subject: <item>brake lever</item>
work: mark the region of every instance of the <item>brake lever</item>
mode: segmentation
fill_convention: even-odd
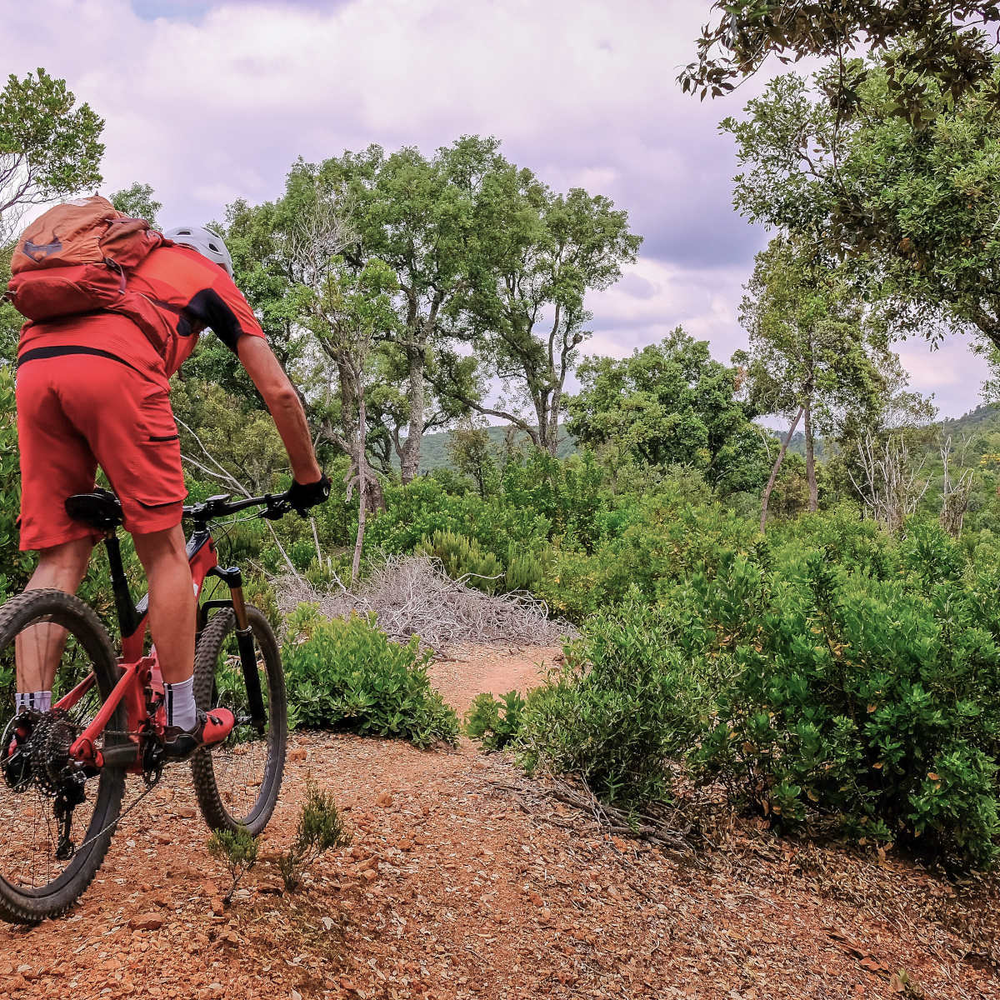
[[[275,502],[273,506],[269,505],[266,509],[260,512],[259,517],[270,520],[279,520],[287,514],[293,509],[291,505],[287,499],[282,499]]]

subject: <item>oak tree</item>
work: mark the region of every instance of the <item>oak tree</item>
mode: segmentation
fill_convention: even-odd
[[[678,76],[684,91],[712,97],[722,96],[756,73],[771,55],[785,63],[808,57],[836,57],[841,71],[831,81],[830,98],[842,110],[852,106],[869,69],[857,62],[847,71],[848,57],[867,53],[884,76],[892,102],[892,112],[919,126],[936,115],[935,96],[943,93],[952,101],[958,100],[968,89],[991,79],[1000,17],[1000,5],[986,0],[906,0],[841,0],[835,3],[813,0],[717,0],[711,5],[712,18],[703,28],[697,43],[697,58]],[[1000,93],[994,83],[990,88],[991,101],[996,104]]]
[[[79,105],[64,80],[53,78],[40,67],[35,74],[29,73],[20,79],[12,73],[0,94],[0,245],[10,242],[16,233],[22,214],[27,208],[81,191],[95,189],[101,182],[100,164],[105,146],[99,141],[105,122],[85,103]]]

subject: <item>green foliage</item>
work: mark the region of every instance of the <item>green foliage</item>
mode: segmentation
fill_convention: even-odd
[[[253,493],[278,492],[281,477],[288,477],[288,459],[269,412],[239,405],[221,386],[188,377],[175,379],[171,395],[171,404],[179,423],[183,452],[204,468],[195,470],[199,476],[217,481],[212,492],[233,492],[233,482],[224,478],[227,474]]]
[[[444,571],[455,580],[466,576],[468,584],[491,593],[500,588],[503,568],[499,560],[491,552],[484,553],[476,540],[448,531],[438,530],[416,548],[416,553],[431,556],[440,560]]]
[[[231,885],[223,900],[227,906],[231,901],[233,894],[241,881],[255,866],[259,857],[258,841],[244,826],[235,831],[225,830],[214,830],[208,842],[208,848],[211,855],[225,864],[230,875]]]
[[[432,654],[420,652],[417,636],[404,646],[390,641],[376,626],[375,618],[354,616],[348,621],[324,618],[313,605],[302,605],[289,617],[288,636],[282,654],[291,709],[300,725],[315,727],[337,727],[361,734],[404,739],[424,749],[440,741],[455,745],[459,729],[456,713],[431,686],[426,670]]]
[[[611,200],[576,187],[564,195],[554,193],[529,170],[501,161],[475,185],[479,195],[473,216],[477,228],[467,264],[471,275],[454,309],[466,320],[458,329],[472,352],[450,347],[440,352],[439,365],[430,375],[440,394],[458,408],[504,419],[527,432],[535,445],[554,454],[558,444],[562,393],[582,344],[590,335],[585,297],[589,290],[607,288],[620,278],[624,266],[634,262],[643,239],[630,231],[627,212],[615,208]],[[491,377],[498,377],[513,410],[533,413],[531,420],[489,401]]]
[[[520,734],[526,703],[517,690],[511,690],[500,699],[495,698],[490,692],[483,692],[476,696],[466,716],[465,727],[467,735],[480,741],[486,751],[502,751]]]
[[[755,549],[760,543],[754,524],[723,506],[702,484],[700,493],[689,494],[690,482],[681,476],[663,481],[658,491],[610,512],[602,520],[606,530],[590,554],[568,546],[555,551],[551,568],[535,589],[554,611],[579,624],[597,610],[620,603],[633,586],[648,602],[656,601],[675,584],[696,573],[712,577],[739,552]]]
[[[863,533],[844,545],[838,535],[843,519],[833,516],[814,532],[814,542],[830,539],[822,548],[785,544],[774,552],[773,563],[735,564],[710,587],[698,587],[705,621],[716,629],[715,653],[735,680],[719,696],[717,721],[695,756],[711,773],[723,776],[737,795],[786,827],[801,823],[817,811],[861,843],[926,842],[929,848],[977,865],[988,863],[996,853],[999,830],[997,764],[1000,747],[1000,713],[991,694],[1000,682],[1000,652],[991,577],[980,583],[975,568],[965,566],[957,544],[936,526],[914,524],[903,541],[859,565],[850,563]],[[724,615],[719,600],[723,594],[740,597]]]
[[[29,73],[21,80],[11,73],[0,95],[0,245],[10,242],[23,209],[86,189],[95,189],[101,183],[100,163],[105,150],[100,138],[105,123],[85,103],[75,108],[76,99],[63,80],[53,78],[40,67],[36,75]]]
[[[0,473],[1,481],[8,485],[0,497],[0,602],[22,588],[27,578],[27,559],[19,552],[19,533],[16,525],[19,514],[19,490],[12,487],[20,482],[19,477],[14,375],[10,367],[0,364]]]
[[[477,543],[481,551],[492,553],[502,564],[512,543],[524,551],[536,550],[546,541],[551,529],[550,520],[534,510],[517,507],[502,495],[495,495],[484,500],[475,493],[456,495],[447,493],[439,483],[432,479],[422,478],[406,486],[390,486],[385,492],[387,509],[370,523],[366,539],[366,549],[390,552],[413,552],[438,530],[461,535]]]
[[[591,357],[579,365],[580,392],[566,401],[570,417],[568,429],[581,444],[602,450],[617,462],[628,460],[649,465],[691,464],[725,492],[760,487],[766,477],[767,458],[761,437],[749,420],[750,410],[736,397],[742,377],[738,369],[712,360],[707,341],[696,341],[678,328],[659,344],[638,349],[628,358]]]
[[[855,113],[848,116],[828,103],[825,96],[840,70],[836,63],[809,82],[793,73],[770,80],[762,96],[747,103],[745,120],[727,119],[721,127],[735,135],[742,172],[735,179],[734,203],[750,219],[799,234],[831,255],[848,258],[853,283],[900,332],[916,332],[934,341],[948,329],[978,332],[1000,347],[996,285],[981,278],[998,267],[996,154],[1000,141],[995,106],[1000,70],[996,67],[958,100],[931,84],[924,95],[929,117],[912,124],[898,118],[896,101],[883,70],[871,70],[857,89]]]
[[[11,303],[0,299],[0,365],[14,363],[20,332],[24,319]],[[0,244],[0,287],[5,290],[11,278],[11,258],[15,244],[11,243],[5,247]]]
[[[712,5],[713,18],[703,27],[697,42],[698,58],[678,76],[684,91],[714,98],[730,92],[774,55],[784,63],[807,57],[836,57],[868,47],[888,81],[892,113],[917,126],[933,120],[938,111],[934,97],[944,92],[952,102],[959,99],[972,87],[988,81],[995,65],[994,48],[989,31],[980,30],[1000,20],[1000,9],[990,0],[922,4],[872,3],[867,0],[845,0],[833,7],[823,2],[789,2],[784,0],[717,0]],[[847,115],[855,111],[865,70],[849,63],[829,83],[827,95],[831,105]]]
[[[844,425],[873,427],[893,388],[906,380],[896,356],[888,348],[885,332],[855,294],[846,275],[816,251],[814,244],[781,234],[759,255],[740,310],[741,321],[749,335],[749,350],[735,352],[733,360],[745,373],[750,399],[757,414],[777,414],[796,421],[802,414],[807,472],[810,482],[810,510],[818,509],[818,491],[815,456],[817,436],[835,437]]]
[[[326,851],[351,844],[351,838],[345,827],[332,794],[317,787],[310,774],[307,779],[306,799],[301,809],[294,841],[286,853],[280,856],[278,865],[288,892],[295,891],[301,882],[302,872]]]
[[[523,762],[530,772],[539,769],[579,775],[600,799],[629,810],[669,797],[665,761],[678,758],[688,749],[703,724],[701,681],[703,662],[693,662],[682,646],[684,622],[669,611],[647,605],[634,590],[621,606],[595,614],[587,623],[582,640],[567,647],[565,667],[528,695],[517,744]]]
[[[156,201],[154,191],[151,185],[138,182],[134,182],[130,187],[113,193],[110,198],[113,205],[116,209],[134,218],[145,219],[154,229],[159,229],[157,222],[157,214],[162,207],[162,203]]]

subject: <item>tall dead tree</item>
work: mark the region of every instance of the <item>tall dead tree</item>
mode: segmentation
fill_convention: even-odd
[[[929,479],[920,479],[925,459],[913,465],[905,437],[902,433],[887,433],[880,441],[875,434],[868,432],[857,445],[859,464],[858,477],[848,468],[848,473],[858,495],[873,517],[891,532],[898,533],[904,526],[906,518],[914,512],[929,486]]]
[[[974,469],[965,466],[965,454],[968,447],[969,439],[964,440],[958,451],[957,459],[958,469],[953,469],[952,452],[952,439],[949,434],[940,448],[943,467],[942,480],[942,504],[939,520],[942,528],[955,538],[960,537],[965,515],[969,506],[974,479]],[[958,476],[957,481],[954,477],[957,471]]]

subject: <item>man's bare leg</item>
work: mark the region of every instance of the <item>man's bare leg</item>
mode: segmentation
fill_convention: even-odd
[[[145,570],[149,591],[149,625],[164,682],[171,684],[187,681],[193,675],[197,602],[193,588],[193,582],[181,525],[163,531],[133,535],[136,552]]]
[[[137,553],[146,571],[149,587],[149,610],[150,628],[166,690],[167,730],[164,748],[168,758],[180,759],[187,756],[199,746],[217,743],[225,738],[232,729],[235,721],[231,711],[217,708],[203,715],[198,714],[193,692],[193,674],[197,604],[182,528],[178,525],[165,531],[133,536]]]
[[[65,643],[66,631],[60,625],[40,624],[23,631],[16,638],[17,691],[21,693],[51,691],[52,686]],[[74,595],[86,573],[93,547],[92,538],[84,537],[39,551],[38,565],[24,590],[56,589]]]

